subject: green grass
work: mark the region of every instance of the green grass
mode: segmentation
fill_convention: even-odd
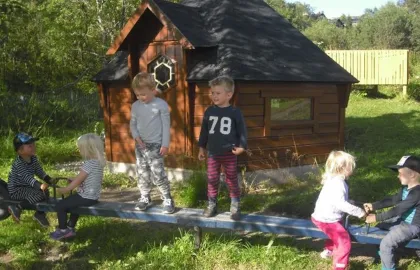
[[[322,261],[317,258],[322,246],[322,241],[306,238],[283,237],[267,234],[242,234],[235,232],[218,232],[210,231],[205,233],[201,250],[194,251],[194,234],[187,228],[179,228],[170,225],[94,217],[81,217],[77,237],[69,242],[56,242],[49,239],[48,234],[57,223],[54,214],[49,214],[52,229],[46,230],[40,229],[31,219],[32,213],[25,211],[21,225],[15,225],[11,219],[0,222],[0,258],[11,260],[6,264],[0,265],[0,269],[204,269],[330,269],[331,261]],[[375,97],[357,94],[352,94],[347,111],[346,126],[346,150],[357,156],[357,169],[350,180],[351,198],[361,201],[372,201],[394,192],[400,187],[395,173],[385,167],[386,165],[395,164],[402,155],[409,153],[420,155],[420,148],[416,144],[420,128],[419,118],[420,114],[419,103],[402,98],[393,91],[389,90]],[[243,212],[260,212],[308,218],[311,213],[320,188],[318,179],[311,179],[307,181],[295,181],[277,188],[265,187],[265,191],[253,191],[242,199]],[[74,143],[79,134],[70,132],[58,137],[52,135],[44,137],[38,144],[38,153],[46,165],[46,169],[58,174],[65,174],[54,169],[54,162],[78,159]],[[205,207],[205,175],[201,170],[185,183],[174,185],[174,194],[178,206]],[[372,246],[355,244],[351,259],[351,269],[363,269],[378,270],[381,266],[362,256],[372,257],[376,249]],[[6,178],[14,154],[8,145],[10,138],[5,138],[0,145],[4,148],[1,154],[0,177]],[[126,175],[114,175],[106,173],[104,187],[128,187],[134,185]],[[420,269],[420,264],[416,262],[413,253],[409,251],[400,262],[402,269]],[[224,186],[220,194],[220,206],[222,210],[229,210],[229,196]]]

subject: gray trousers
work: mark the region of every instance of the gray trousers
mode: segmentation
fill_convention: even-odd
[[[147,143],[145,148],[141,148],[136,144],[135,152],[136,156],[136,163],[138,179],[138,187],[140,191],[141,196],[149,196],[150,192],[152,188],[152,184],[156,185],[159,189],[162,195],[166,198],[170,197],[170,187],[167,175],[164,168],[164,163],[163,156],[160,155],[160,144],[151,143]]]
[[[394,251],[396,248],[405,246],[409,241],[415,238],[419,235],[420,231],[420,227],[418,226],[409,224],[403,221],[391,224],[394,225],[389,228],[389,232],[382,240],[380,244],[380,254],[382,265],[382,270],[391,270],[396,269],[395,260],[395,256]]]

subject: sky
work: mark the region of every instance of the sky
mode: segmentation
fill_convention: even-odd
[[[333,18],[341,16],[343,14],[353,16],[359,16],[363,14],[365,10],[369,8],[372,9],[375,7],[380,7],[384,5],[389,2],[397,3],[396,0],[392,1],[388,0],[299,0],[299,2],[309,4],[313,8],[316,13],[323,11],[327,18]],[[297,2],[294,0],[285,0],[288,2]]]

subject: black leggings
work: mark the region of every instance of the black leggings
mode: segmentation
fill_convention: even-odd
[[[78,194],[73,194],[58,202],[55,208],[56,209],[59,226],[60,229],[66,229],[67,227],[68,226],[74,228],[80,215],[71,213],[70,216],[68,223],[67,222],[67,213],[71,210],[80,206],[90,206],[95,204],[99,201],[96,200],[88,199],[82,197]]]

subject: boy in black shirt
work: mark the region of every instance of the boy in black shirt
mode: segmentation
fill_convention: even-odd
[[[398,217],[398,221],[393,223],[388,234],[383,239],[380,244],[380,254],[382,265],[382,269],[387,270],[396,269],[394,255],[394,251],[397,247],[406,245],[411,240],[419,235],[420,231],[420,158],[413,156],[403,156],[400,160],[397,165],[389,166],[392,170],[398,170],[398,177],[402,185],[401,190],[395,195],[384,198],[383,200],[372,203],[365,203],[364,206],[366,212],[393,206],[390,210],[377,214],[370,214],[366,219],[367,223],[381,222],[393,218]]]
[[[209,201],[208,206],[203,213],[207,217],[213,217],[217,212],[217,198],[221,166],[223,166],[226,176],[226,182],[228,186],[231,199],[231,205],[230,210],[232,219],[237,220],[240,218],[239,200],[240,200],[240,191],[237,174],[237,156],[244,152],[247,146],[247,135],[245,123],[243,116],[240,110],[231,106],[229,102],[234,93],[234,81],[229,76],[220,76],[210,81],[209,84],[211,88],[211,98],[214,104],[207,109],[204,114],[198,145],[199,145],[199,160],[205,160],[205,150],[207,149],[208,158],[207,163],[208,189],[208,197]]]

